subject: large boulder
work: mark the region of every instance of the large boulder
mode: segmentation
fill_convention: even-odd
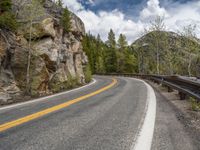
[[[31,94],[34,95],[42,95],[46,93],[47,94],[49,93],[49,89],[48,85],[49,79],[50,76],[45,63],[42,58],[37,58],[36,56],[34,60],[33,58],[33,63],[31,67]]]
[[[71,18],[72,28],[72,30],[71,28],[72,32],[77,33],[83,35],[85,34],[85,29],[84,24],[81,19],[76,16],[76,15],[72,13],[71,16],[72,20]]]
[[[34,23],[31,30],[32,30],[32,34],[31,36],[32,40],[44,38],[42,37],[50,37],[54,38],[56,34],[56,32],[54,28],[54,22],[53,18],[46,18],[43,20],[41,20],[41,22]],[[28,41],[30,37],[30,26],[31,25],[27,24],[25,25],[20,28],[21,30],[21,32]]]
[[[58,55],[58,49],[55,49],[55,44],[53,40],[51,39],[53,38],[47,37],[49,38],[42,39],[36,42],[34,42],[33,47],[35,54],[36,55],[40,56],[44,54],[48,55],[50,59],[50,60],[55,61],[57,61]]]
[[[4,104],[7,103],[14,98],[19,95],[21,91],[20,90],[16,84],[16,82],[14,76],[12,72],[10,63],[12,55],[12,52],[10,51],[14,50],[11,48],[11,43],[14,41],[10,40],[13,38],[11,34],[4,32],[0,30],[0,104]],[[9,36],[9,38],[6,37]]]
[[[78,80],[80,83],[84,83],[85,80],[84,79],[85,76],[83,72],[82,59],[82,55],[80,54],[76,54],[75,57],[75,66],[78,79]]]

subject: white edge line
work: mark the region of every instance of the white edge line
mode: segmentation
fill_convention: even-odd
[[[67,91],[59,93],[53,95],[47,96],[41,98],[35,99],[28,101],[15,104],[14,104],[7,106],[0,107],[0,111],[3,110],[10,109],[15,107],[22,106],[34,103],[41,101],[46,100],[49,98],[51,98],[65,94],[80,90],[84,88],[88,87],[96,83],[97,81],[97,80],[93,78],[91,83],[88,84],[74,89]]]
[[[145,109],[144,118],[142,118],[141,126],[139,126],[139,131],[134,143],[133,144],[131,148],[131,150],[151,150],[152,141],[153,137],[155,124],[156,114],[156,98],[155,93],[152,87],[144,81],[143,80],[135,79],[133,80],[135,80],[143,82],[147,88],[147,101]]]

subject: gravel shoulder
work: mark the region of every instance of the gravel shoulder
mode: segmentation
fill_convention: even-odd
[[[181,100],[180,101],[179,96],[177,91],[169,92],[171,93],[167,92],[167,88],[163,87],[160,85],[147,81],[154,89],[156,94],[157,100],[157,112],[155,128],[154,133],[154,137],[152,145],[152,150],[199,150],[200,148],[200,112],[196,112],[191,110],[191,104],[189,100]]]

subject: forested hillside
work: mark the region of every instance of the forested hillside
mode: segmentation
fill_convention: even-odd
[[[95,37],[89,34],[84,37],[83,44],[84,50],[87,54],[89,58],[90,66],[93,73],[129,73],[152,74],[171,75],[178,74],[176,75],[193,76],[200,76],[200,44],[199,39],[197,39],[194,33],[194,26],[190,25],[184,28],[180,33],[170,32],[164,29],[164,25],[160,17],[152,24],[151,30],[145,31],[145,34],[130,45],[128,45],[125,35],[121,34],[117,40],[115,38],[115,34],[111,28],[110,32],[108,34],[108,38],[106,42],[103,42],[99,36]]]
[[[200,72],[200,45],[197,39],[193,37],[189,37],[175,33],[171,32],[159,31],[154,31],[145,35],[139,39],[137,40],[132,44],[133,50],[137,59],[138,66],[139,70],[140,73],[151,74],[164,74],[171,75],[175,74],[189,76],[199,76]]]

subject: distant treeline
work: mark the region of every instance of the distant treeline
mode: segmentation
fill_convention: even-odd
[[[115,35],[112,29],[111,29],[108,35],[108,40],[105,42],[102,41],[99,35],[96,38],[92,35],[88,34],[86,35],[83,41],[83,48],[87,55],[89,59],[90,67],[93,74],[98,73],[133,73],[137,72],[137,62],[132,50],[132,49],[128,44],[125,35],[121,34],[120,34],[119,38],[116,43]]]
[[[120,35],[118,40],[115,39],[115,34],[111,28],[110,32],[108,34],[108,40],[105,42],[102,41],[99,35],[95,37],[89,34],[86,35],[83,41],[83,47],[88,56],[91,70],[93,74],[98,73],[133,73],[148,74],[152,74],[175,75],[173,74],[188,76],[200,76],[200,42],[197,38],[195,34],[196,25],[190,25],[183,27],[183,29],[177,33],[171,32],[166,31],[164,23],[163,18],[159,17],[155,19],[155,21],[151,23],[151,27],[147,30],[147,28],[141,37],[130,45],[128,45],[125,35],[121,34]]]

